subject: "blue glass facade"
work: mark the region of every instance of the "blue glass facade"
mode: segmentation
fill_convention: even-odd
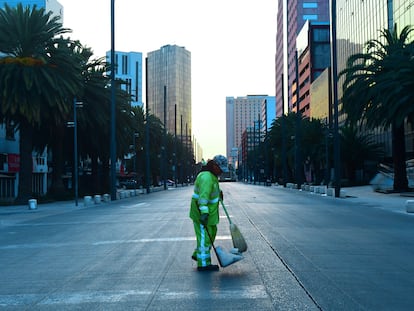
[[[5,1],[0,1],[0,7],[4,7],[6,2],[11,7],[17,6],[18,3],[22,3],[22,4],[24,7],[29,6],[33,6],[35,5],[40,8],[45,8],[46,6],[46,0],[9,0]]]

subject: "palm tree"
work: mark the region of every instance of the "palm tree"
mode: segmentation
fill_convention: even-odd
[[[349,122],[364,125],[370,128],[391,126],[393,141],[394,183],[393,187],[395,191],[404,191],[408,189],[408,183],[406,171],[405,152],[404,122],[407,117],[413,114],[414,110],[413,78],[414,46],[413,42],[408,43],[408,39],[412,29],[406,26],[398,36],[396,25],[392,31],[386,29],[381,31],[382,40],[370,40],[366,45],[366,53],[358,53],[348,58],[347,68],[339,74],[345,76],[345,81],[343,85],[343,110],[347,114]]]
[[[26,203],[31,194],[33,136],[43,122],[65,119],[71,108],[67,99],[72,98],[81,85],[80,72],[77,60],[68,53],[68,46],[72,43],[67,39],[57,37],[70,31],[62,27],[58,17],[53,17],[42,8],[37,10],[36,6],[24,8],[20,3],[14,9],[5,4],[4,10],[0,10],[0,97],[1,107],[0,116],[3,121],[14,121],[20,131],[20,166],[18,200]]]
[[[355,177],[356,170],[364,168],[364,164],[366,161],[370,161],[378,163],[384,154],[382,145],[374,142],[372,135],[366,134],[359,132],[357,128],[352,126],[343,126],[340,131],[341,147],[341,158],[344,164],[345,175],[351,183],[355,182]]]
[[[291,177],[295,175],[293,169],[295,166],[295,138],[297,119],[297,114],[291,111],[290,113],[274,120],[268,133],[266,138],[269,142],[269,148],[267,148],[267,152],[271,152],[267,158],[272,162],[269,163],[275,162],[279,172],[282,172],[282,165],[281,161],[282,157],[282,135],[285,135],[287,144],[286,151],[287,165],[289,169],[289,173]],[[325,156],[324,151],[324,141],[325,143],[324,126],[321,121],[322,120],[316,119],[302,118],[301,123],[302,132],[300,141],[301,149],[301,153],[300,157],[303,159],[310,158],[314,167],[317,179],[322,178],[319,176],[320,164],[323,161]],[[283,134],[282,130],[281,118],[285,118],[286,129]],[[268,165],[273,166],[274,164]]]

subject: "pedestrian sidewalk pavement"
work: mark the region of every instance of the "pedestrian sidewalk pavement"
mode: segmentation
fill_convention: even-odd
[[[366,185],[367,186],[348,187],[344,187],[340,189],[343,194],[341,198],[327,197],[333,199],[339,199],[357,203],[363,205],[367,206],[374,207],[399,213],[410,214],[414,215],[414,213],[407,213],[407,200],[413,200],[413,202],[408,204],[413,204],[414,209],[414,192],[408,193],[386,193],[378,192],[373,190],[372,186]]]

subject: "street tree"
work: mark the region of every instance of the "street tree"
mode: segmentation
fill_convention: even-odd
[[[370,128],[380,127],[385,128],[391,127],[392,135],[392,148],[394,168],[394,183],[393,187],[395,191],[405,191],[408,187],[408,183],[406,171],[404,123],[407,118],[413,115],[414,111],[414,44],[408,40],[413,29],[407,26],[398,34],[396,25],[393,30],[382,29],[380,38],[368,41],[365,52],[355,54],[349,57],[346,68],[339,74],[345,77],[342,100],[343,108],[349,122]]]
[[[71,108],[67,99],[72,98],[81,85],[79,65],[72,55],[68,54],[68,48],[71,44],[70,39],[63,39],[61,35],[68,33],[69,29],[63,28],[58,16],[52,17],[51,12],[46,13],[44,8],[39,9],[35,6],[25,8],[20,4],[13,8],[5,4],[4,10],[0,10],[0,98],[1,105],[0,116],[3,122],[13,121],[20,133],[20,167],[18,197],[18,201],[25,202],[32,195],[32,161],[33,139],[43,122],[49,122],[54,119],[65,119]]]

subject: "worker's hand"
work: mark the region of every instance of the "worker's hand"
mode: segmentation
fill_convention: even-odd
[[[207,226],[208,222],[209,215],[210,214],[205,213],[201,214],[200,219],[200,223],[204,225],[202,226]]]
[[[223,201],[224,201],[224,196],[222,191],[220,191],[220,200]]]

